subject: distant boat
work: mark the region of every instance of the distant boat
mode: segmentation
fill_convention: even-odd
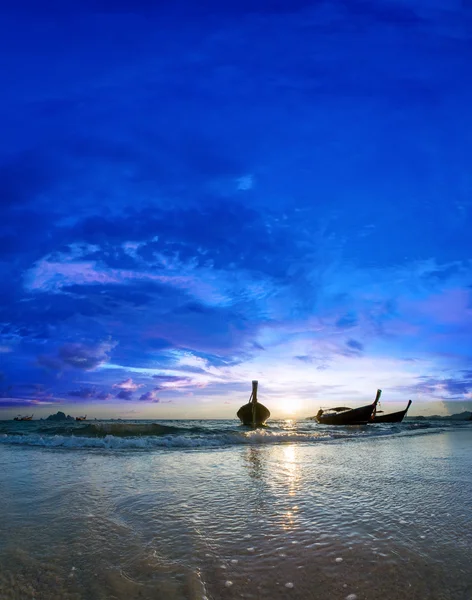
[[[82,421],[86,420],[87,416],[85,415],[86,416],[82,416],[76,417],[76,421]]]
[[[401,422],[406,415],[409,408],[412,403],[410,399],[405,410],[387,414],[378,415],[377,411],[374,416],[373,423],[397,423]]]
[[[372,422],[376,407],[379,401],[382,391],[378,388],[376,397],[373,403],[365,406],[353,409],[346,407],[337,407],[326,410],[320,409],[315,417],[310,417],[311,420],[316,420],[319,424],[334,425],[353,425],[366,424]]]
[[[17,421],[30,421],[32,420],[34,415],[28,416],[23,416],[19,415],[16,417],[14,417],[14,420]]]
[[[245,426],[256,427],[263,426],[270,417],[270,411],[263,405],[257,401],[257,395],[258,381],[252,381],[252,392],[248,403],[242,406],[237,412],[237,416]]]

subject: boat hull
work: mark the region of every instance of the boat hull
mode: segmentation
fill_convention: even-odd
[[[375,408],[375,403],[340,413],[323,414],[315,417],[318,423],[329,425],[355,425],[366,424],[370,422]]]
[[[374,402],[368,405],[354,409],[343,407],[334,408],[327,412],[320,409],[316,416],[311,418],[321,424],[332,425],[363,425],[372,422],[375,414],[375,410],[380,399],[382,390],[378,389]]]
[[[409,408],[412,402],[410,399],[405,410],[393,413],[381,415],[375,415],[373,422],[376,423],[397,423],[401,422],[406,415]]]
[[[265,406],[258,402],[255,403],[255,414],[253,420],[253,403],[249,402],[240,408],[237,413],[237,417],[241,420],[242,424],[248,426],[253,427],[257,427],[265,425],[270,416],[270,412]]]

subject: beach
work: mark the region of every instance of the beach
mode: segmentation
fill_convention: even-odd
[[[148,438],[104,433],[102,437],[58,430],[45,431],[0,428],[0,598],[45,600],[142,599],[307,599],[394,600],[398,599],[465,600],[472,598],[472,424],[412,425],[326,429],[303,421],[274,425],[274,434],[234,431],[235,423],[202,424],[213,443],[196,443],[207,438],[194,427],[187,437],[174,422],[174,432]]]

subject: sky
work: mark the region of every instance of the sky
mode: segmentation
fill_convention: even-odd
[[[163,3],[147,0],[88,0],[20,2],[0,5],[0,277],[0,419],[33,412],[36,418],[60,411],[100,418],[231,418],[250,395],[252,378],[259,380],[259,398],[277,416],[308,416],[340,402],[358,406],[371,401],[381,387],[384,410],[400,410],[412,398],[411,415],[445,414],[472,409],[472,4],[465,0],[210,0]]]

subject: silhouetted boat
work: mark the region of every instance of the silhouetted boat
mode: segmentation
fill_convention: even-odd
[[[86,420],[87,417],[85,416],[87,415],[83,416],[76,417],[76,421],[82,421]]]
[[[353,425],[366,424],[372,422],[374,413],[382,392],[378,388],[376,397],[373,403],[365,406],[353,409],[346,407],[337,407],[326,410],[320,409],[315,417],[311,417],[310,420],[316,420],[319,424],[336,425]]]
[[[401,422],[406,415],[409,408],[412,402],[410,399],[405,410],[387,414],[378,415],[378,413],[375,413],[373,421],[375,423],[397,423]]]
[[[32,420],[34,415],[28,416],[23,416],[19,415],[16,417],[14,417],[14,420],[17,421],[30,421]]]
[[[258,381],[252,381],[252,392],[248,403],[242,406],[237,412],[237,416],[245,426],[258,427],[264,425],[267,420],[270,416],[270,411],[263,405],[257,401],[257,395]]]

